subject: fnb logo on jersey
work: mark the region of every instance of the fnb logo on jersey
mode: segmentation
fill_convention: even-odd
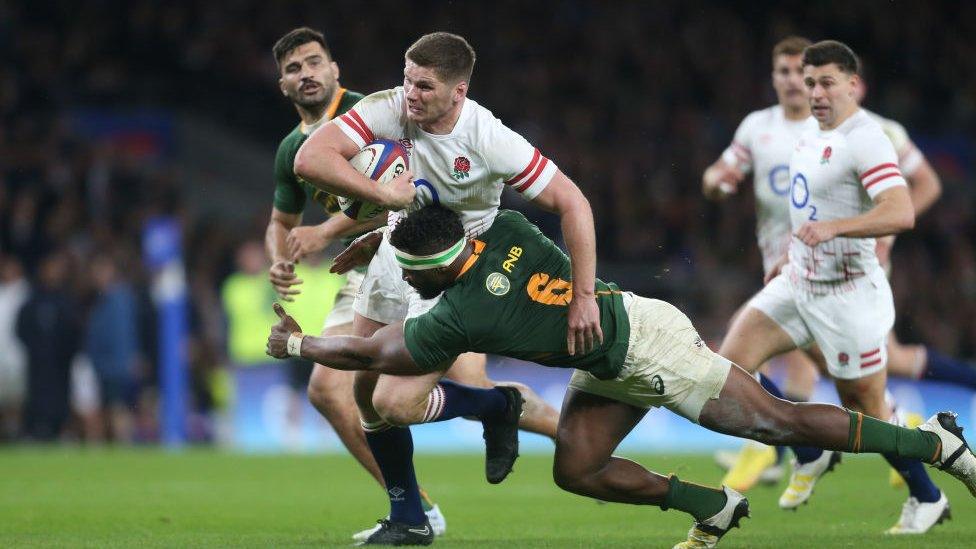
[[[517,246],[513,246],[509,251],[506,259],[503,263],[503,269],[511,274],[513,268],[520,257],[522,253],[522,248]]]

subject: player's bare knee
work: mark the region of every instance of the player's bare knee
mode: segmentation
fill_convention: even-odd
[[[316,408],[324,413],[345,409],[353,404],[352,386],[348,383],[344,383],[340,377],[335,375],[328,375],[332,372],[326,372],[324,368],[318,367],[312,372],[307,389],[307,396],[309,400]]]
[[[422,422],[424,408],[417,403],[403,398],[394,391],[381,392],[374,393],[372,400],[372,407],[383,420],[392,425],[397,426],[407,426]]]

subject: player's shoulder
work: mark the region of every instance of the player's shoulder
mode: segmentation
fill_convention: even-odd
[[[391,89],[378,91],[364,96],[357,104],[357,106],[366,106],[386,104],[391,105],[397,105],[402,103],[404,96],[403,86],[399,86]]]
[[[743,119],[740,126],[748,128],[773,125],[782,115],[780,105],[773,105],[768,107],[750,112]]]
[[[540,230],[520,212],[513,210],[503,209],[499,209],[493,222],[491,230],[494,231],[497,229],[502,230],[513,230],[535,232]]]
[[[366,97],[366,95],[356,91],[345,89],[336,110],[336,116],[345,113]]]
[[[860,109],[880,126],[884,134],[891,140],[894,145],[898,148],[906,144],[909,140],[908,133],[904,126],[898,122],[892,119],[884,117],[867,109]]]
[[[280,140],[277,150],[277,156],[287,155],[296,152],[304,140],[306,136],[301,130],[302,125],[298,124],[287,134]]]
[[[490,110],[472,99],[466,98],[459,123],[464,125],[463,136],[480,146],[484,146],[508,140],[514,132],[499,118]]]

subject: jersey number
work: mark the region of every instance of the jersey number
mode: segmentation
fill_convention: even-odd
[[[535,273],[530,278],[526,287],[527,293],[533,301],[547,305],[568,306],[572,298],[572,282],[557,278],[553,278],[549,275],[545,273]]]

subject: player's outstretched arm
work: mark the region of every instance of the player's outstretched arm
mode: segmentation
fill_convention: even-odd
[[[340,370],[360,370],[395,375],[420,375],[428,372],[418,367],[407,350],[404,339],[402,322],[391,324],[377,330],[372,337],[340,336],[318,337],[302,334],[301,329],[297,322],[285,312],[280,304],[274,303],[274,309],[280,321],[272,327],[267,346],[267,354],[276,358],[286,358],[290,356],[299,356],[308,360]]]
[[[409,169],[386,185],[378,185],[359,172],[348,162],[359,150],[356,144],[339,129],[334,122],[330,122],[318,130],[313,132],[297,152],[294,162],[295,174],[317,187],[336,195],[365,201],[393,210],[398,210],[412,203],[415,190],[411,182],[412,175]]]
[[[569,305],[567,343],[569,354],[585,353],[603,342],[603,336],[595,293],[596,250],[594,221],[590,204],[578,187],[562,171],[557,171],[549,184],[533,201],[542,208],[560,215],[562,233],[570,254],[573,282],[573,297]]]
[[[386,225],[386,218],[382,214],[368,220],[358,221],[343,214],[336,214],[321,224],[295,227],[288,233],[286,241],[290,258],[297,263],[306,255],[320,251],[327,247],[335,240],[346,236],[359,234]]]

